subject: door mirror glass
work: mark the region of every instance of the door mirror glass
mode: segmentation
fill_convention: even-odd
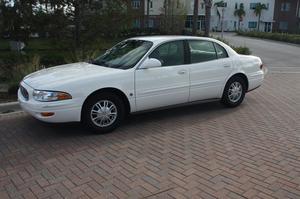
[[[161,67],[162,65],[162,64],[158,59],[152,58],[148,58],[150,59],[145,60],[141,66],[140,68],[143,69],[154,68]]]

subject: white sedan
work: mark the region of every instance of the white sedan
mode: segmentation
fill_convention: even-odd
[[[21,107],[27,112],[39,120],[56,123],[61,122],[82,122],[90,128],[101,133],[108,132],[118,127],[127,114],[169,106],[207,100],[219,100],[228,107],[235,107],[242,103],[245,93],[259,87],[262,83],[265,75],[263,64],[259,57],[240,55],[227,45],[215,39],[185,36],[150,36],[148,37],[139,37],[128,39],[119,43],[99,57],[89,63],[82,62],[64,65],[41,70],[26,76],[20,84],[18,96]]]

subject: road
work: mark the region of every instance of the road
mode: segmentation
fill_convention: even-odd
[[[23,113],[0,115],[0,198],[142,198],[242,198],[300,198],[300,73],[269,72],[262,87],[247,94],[243,105],[233,109],[225,108],[218,103],[211,103],[178,108],[132,116],[126,121],[123,126],[112,133],[103,135],[92,134],[78,124],[68,124],[52,125],[42,123]],[[264,46],[252,44],[254,54],[260,52],[264,60],[278,57],[262,49],[255,49]],[[297,59],[286,59],[286,67],[297,64]],[[283,66],[270,60],[270,67]]]
[[[240,36],[236,36],[235,33],[224,33],[224,37],[231,45],[238,46],[245,46],[249,47],[252,52],[252,54],[261,57],[265,65],[272,70],[283,67],[287,70],[292,70],[296,67],[300,67],[300,45],[289,44],[282,42],[278,42],[269,40],[265,40],[247,37]],[[219,32],[218,34],[213,34],[220,36]],[[294,69],[297,70],[299,69]]]

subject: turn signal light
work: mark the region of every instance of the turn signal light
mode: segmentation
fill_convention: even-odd
[[[45,117],[49,117],[54,115],[54,112],[43,112],[42,111],[41,116]]]
[[[62,93],[58,93],[57,98],[59,100],[63,100],[72,99],[72,98],[70,94],[61,92]]]

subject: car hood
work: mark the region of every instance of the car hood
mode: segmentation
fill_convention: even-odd
[[[99,76],[112,73],[121,70],[119,69],[115,69],[82,62],[76,63],[63,65],[40,70],[26,76],[23,80],[25,83],[35,89],[44,89],[51,88],[51,85],[58,86],[56,85],[68,83],[74,81],[92,77]]]

